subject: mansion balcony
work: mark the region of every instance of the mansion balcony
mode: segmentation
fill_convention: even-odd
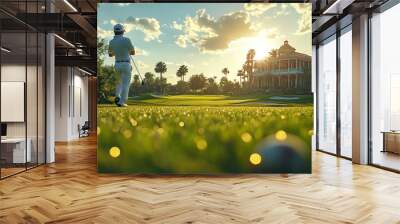
[[[303,68],[289,68],[285,69],[281,69],[263,70],[257,70],[253,72],[253,76],[255,77],[270,76],[278,76],[285,75],[283,76],[290,75],[301,75],[305,73],[305,69]]]

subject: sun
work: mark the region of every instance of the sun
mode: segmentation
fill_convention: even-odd
[[[272,49],[271,45],[268,40],[266,32],[262,31],[257,34],[257,35],[245,38],[243,38],[236,42],[235,45],[239,48],[241,53],[245,55],[250,49],[254,49],[256,51],[255,60],[260,60],[265,58],[270,50]]]
[[[256,53],[254,60],[260,60],[265,58],[268,53],[271,49],[266,37],[261,35],[258,35],[258,36],[251,38],[251,49],[255,49]]]

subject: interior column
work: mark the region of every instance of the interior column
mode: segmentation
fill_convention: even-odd
[[[352,74],[352,93],[353,97],[352,102],[352,162],[359,164],[368,164],[368,88],[368,15],[364,14],[359,17],[353,19],[352,30]]]

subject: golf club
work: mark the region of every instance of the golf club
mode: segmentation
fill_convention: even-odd
[[[131,55],[130,57],[131,61],[132,61],[135,68],[138,74],[139,78],[141,81],[141,85],[143,86],[144,85],[144,81],[142,77],[136,64],[133,58],[132,57]]]

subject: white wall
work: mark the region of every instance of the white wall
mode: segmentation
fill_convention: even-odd
[[[44,163],[45,143],[44,137],[45,133],[44,127],[45,123],[44,116],[44,92],[45,94],[44,86],[42,68],[30,65],[26,66],[23,64],[6,64],[6,63],[1,66],[2,74],[1,82],[24,82],[26,85],[26,105],[21,108],[21,113],[26,113],[26,121],[18,122],[7,122],[7,137],[12,138],[24,138],[25,136],[29,139],[32,157],[32,161],[35,162],[37,158],[39,163]],[[4,112],[12,113],[11,108],[4,107],[0,109]],[[24,94],[24,90],[21,90],[20,94]],[[2,98],[7,96],[2,95]]]
[[[56,67],[56,80],[55,84],[56,88],[55,95],[55,125],[56,129],[55,136],[55,141],[68,141],[79,138],[78,125],[83,125],[88,119],[88,78],[81,72],[78,69],[70,67]]]

